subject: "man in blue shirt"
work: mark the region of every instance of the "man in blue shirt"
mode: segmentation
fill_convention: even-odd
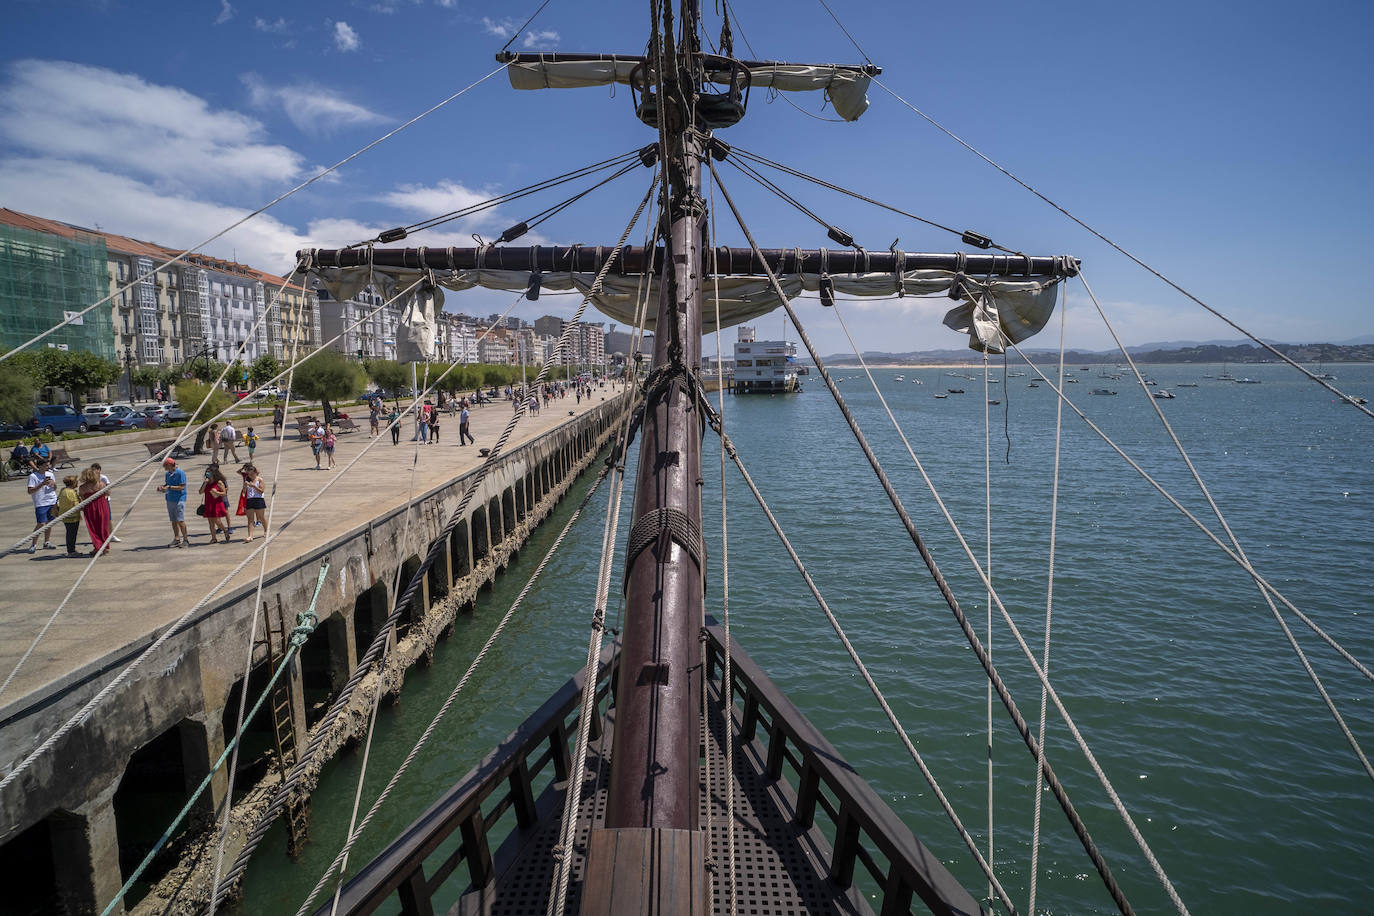
[[[164,492],[169,517],[173,533],[173,540],[167,547],[185,547],[190,545],[184,515],[186,500],[187,479],[184,471],[178,468],[175,459],[167,456],[163,463],[165,473],[164,478],[164,485],[158,487],[159,492]]]
[[[29,450],[29,459],[30,465],[35,467],[39,461],[49,462],[51,455],[49,447],[37,437],[34,437],[32,446]]]

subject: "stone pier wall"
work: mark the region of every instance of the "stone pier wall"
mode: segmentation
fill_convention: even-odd
[[[222,752],[237,716],[253,619],[254,590],[247,586],[227,595],[188,622],[82,723],[0,795],[0,869],[22,866],[26,855],[53,862],[52,903],[73,913],[98,912],[114,896],[129,868],[143,856],[137,840],[120,834],[121,802],[127,810],[143,784],[185,786],[182,804]],[[510,559],[612,436],[624,402],[619,396],[565,425],[500,457],[483,480],[403,623],[380,671],[369,674],[327,736],[307,781],[313,787],[320,766],[364,731],[375,691],[396,694],[410,665],[431,658],[436,641]],[[295,740],[302,751],[328,699],[343,685],[388,613],[399,571],[401,588],[456,509],[472,474],[417,496],[409,513],[403,508],[370,517],[349,505],[364,518],[355,529],[267,573],[261,595],[273,625],[279,600],[289,629],[310,600],[323,562],[330,567],[317,607],[321,624],[289,672]],[[0,722],[0,748],[29,748],[67,720],[143,648],[136,645],[114,653],[85,679]],[[232,813],[239,839],[226,852],[226,863],[236,855],[242,831],[278,777],[276,769],[254,774],[241,759],[239,769],[260,783]],[[257,697],[270,667],[259,615],[252,675],[245,686],[249,704]],[[203,827],[224,802],[228,779],[222,769],[195,815]],[[195,873],[192,854],[170,877],[183,888],[204,883]],[[194,834],[178,844],[188,854],[200,844]]]

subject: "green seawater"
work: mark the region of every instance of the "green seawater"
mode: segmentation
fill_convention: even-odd
[[[1364,910],[1374,898],[1374,786],[1341,734],[1252,580],[1067,410],[1062,429],[1050,671],[1056,689],[1184,901],[1194,913],[1241,914]],[[725,398],[727,429],[815,579],[967,826],[987,849],[986,679],[818,376],[797,396]],[[1152,366],[1146,373],[1178,396],[1159,403],[1257,570],[1364,663],[1374,662],[1374,421],[1283,366],[1231,366],[1231,374],[1261,379],[1257,386],[1212,380],[1222,366]],[[933,369],[874,371],[881,390],[980,563],[985,555],[985,429],[991,452],[992,578],[999,595],[1038,657],[1044,639],[1057,400],[1049,387],[1027,388],[1035,373],[996,362],[987,406],[981,368],[970,381]],[[731,618],[735,637],[977,897],[986,890],[981,877],[732,468],[727,474]],[[355,848],[351,869],[373,856],[584,662],[606,499],[600,492],[532,595]],[[545,552],[591,478],[590,473],[437,651],[435,666],[411,671],[399,704],[382,708],[363,793],[364,811],[419,735]],[[293,913],[342,844],[363,755],[350,750],[330,764],[312,804],[310,843],[299,863],[287,861],[283,828],[276,826],[247,874],[243,913]],[[986,639],[987,594],[860,371],[841,368],[834,375],[978,634]],[[1214,532],[1220,527],[1138,387],[1073,367],[1065,391],[1108,435]],[[1067,731],[1052,713],[1045,742],[1052,763],[1137,912],[1167,912],[1170,903]],[[1028,886],[1035,765],[1000,707],[994,704],[994,841],[998,877],[1024,910]],[[1045,794],[1037,912],[1114,913],[1100,881],[1052,797]],[[1357,738],[1374,746],[1374,688],[1299,622],[1285,618]],[[1033,729],[1039,717],[1039,685],[999,615],[990,642],[994,660]],[[721,613],[720,452],[708,432],[704,501],[710,560],[709,612]],[[1332,365],[1342,389],[1374,400],[1374,366]],[[1089,395],[1098,386],[1119,391],[1115,397]],[[966,393],[933,398],[951,386]]]

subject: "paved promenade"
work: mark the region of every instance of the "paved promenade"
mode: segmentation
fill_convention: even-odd
[[[111,493],[113,521],[117,523],[151,473],[157,477],[117,533],[122,540],[98,560],[0,699],[0,711],[36,690],[180,618],[263,540],[245,544],[244,517],[233,518],[241,482],[232,463],[222,465],[228,481],[233,543],[210,544],[207,522],[193,512],[203,499],[198,493],[209,454],[179,461],[188,478],[187,524],[190,548],[165,547],[172,539],[163,496],[155,490],[164,473],[151,463]],[[443,417],[438,444],[412,443],[413,423],[406,422],[399,445],[393,446],[388,432],[371,439],[365,406],[344,405],[362,430],[338,436],[335,470],[317,470],[307,442],[299,442],[292,427],[281,442],[271,439],[271,426],[254,426],[261,439],[253,460],[264,480],[277,483],[274,522],[285,522],[327,483],[335,481],[322,496],[271,543],[266,560],[269,572],[353,529],[363,521],[404,505],[412,491],[416,496],[477,468],[482,460],[478,448],[493,446],[513,413],[512,403],[500,399],[471,411],[471,429],[477,443],[460,448],[457,417]],[[91,560],[65,556],[63,525],[55,525],[51,538],[57,549],[27,554],[28,540],[18,552],[7,548],[33,528],[32,502],[22,481],[0,483],[0,529],[4,547],[0,560],[0,675],[2,684]],[[578,404],[572,394],[521,420],[505,451],[538,437],[603,403],[621,390],[607,386]],[[149,456],[143,443],[101,445],[93,438],[69,449],[78,466],[54,471],[59,481],[98,460],[112,481]],[[258,577],[259,559],[255,559],[217,593],[222,595]],[[92,548],[83,523],[78,549],[88,554]],[[347,474],[343,469],[373,443]],[[246,446],[239,445],[239,457],[246,461]]]

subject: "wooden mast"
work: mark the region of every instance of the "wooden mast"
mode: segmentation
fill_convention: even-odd
[[[684,0],[682,43],[673,47],[671,3],[666,1],[657,46],[661,52],[657,92],[666,194],[663,216],[667,252],[657,309],[653,372],[640,435],[640,455],[632,525],[626,552],[626,609],[615,710],[611,773],[605,828],[591,832],[582,913],[704,914],[709,906],[705,869],[706,843],[698,827],[700,644],[698,637],[703,621],[704,549],[700,535],[701,429],[692,373],[699,366],[706,207],[701,190],[701,160],[707,135],[697,130],[697,17],[694,0]]]

